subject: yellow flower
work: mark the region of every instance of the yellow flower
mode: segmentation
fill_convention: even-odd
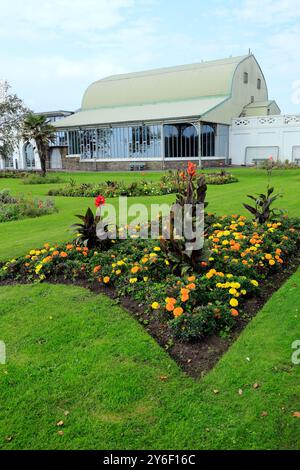
[[[36,251],[34,250],[32,250],[28,253],[31,255],[35,255],[36,253]]]
[[[110,277],[109,276],[105,276],[103,279],[103,282],[106,284],[110,282]]]
[[[167,266],[171,265],[170,264],[168,260],[165,260],[166,267]]]
[[[275,265],[275,262],[272,258],[271,260],[270,258],[269,263],[271,266]]]
[[[246,295],[247,293],[248,292],[244,289],[242,289],[241,292],[242,295]]]
[[[43,267],[42,264],[40,264],[36,266],[35,270],[36,274],[38,274],[42,268]]]
[[[137,278],[132,278],[128,281],[132,284],[133,284],[137,282]]]
[[[119,269],[117,270],[116,270],[115,274],[118,275],[122,274],[121,273],[121,270]]]
[[[157,302],[153,302],[151,306],[153,310],[156,310],[160,308],[160,304]]]
[[[233,307],[239,306],[237,305],[239,304],[237,299],[235,298],[231,298],[230,301],[230,305]]]
[[[161,251],[161,248],[159,246],[155,246],[154,249],[155,252],[157,252]]]
[[[222,242],[222,246],[223,244],[224,246],[229,244],[229,241],[227,240],[223,240]]]
[[[251,284],[255,286],[256,288],[258,286],[258,282],[255,280],[251,280]]]
[[[147,282],[149,278],[146,276],[144,277],[143,278],[144,282]]]
[[[272,259],[272,255],[270,254],[266,254],[265,257],[265,259],[270,260]]]
[[[123,260],[121,260],[117,262],[118,267],[119,266],[123,266],[125,264]]]
[[[237,292],[238,291],[234,288],[231,288],[229,291],[229,292],[231,295],[235,295]]]
[[[150,258],[154,258],[158,256],[157,255],[156,253],[150,253],[149,257],[150,255]]]
[[[147,257],[143,257],[141,261],[144,265],[145,264],[148,262],[148,258]]]

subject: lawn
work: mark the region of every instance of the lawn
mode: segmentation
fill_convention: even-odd
[[[0,259],[4,260],[10,257],[18,256],[31,249],[39,247],[46,241],[51,243],[69,240],[71,236],[69,226],[75,222],[75,214],[84,212],[89,204],[92,208],[95,200],[87,198],[76,198],[56,197],[55,201],[59,212],[55,214],[38,218],[0,224]],[[209,186],[207,198],[209,205],[208,210],[222,215],[235,213],[246,214],[246,210],[242,207],[242,202],[246,202],[246,194],[252,194],[265,189],[267,182],[266,172],[262,170],[250,169],[231,169],[232,173],[238,177],[239,183],[219,186]],[[274,170],[271,182],[278,192],[282,192],[284,197],[276,203],[277,207],[287,210],[290,216],[300,216],[299,200],[300,196],[300,169],[298,170]],[[40,197],[45,197],[50,188],[59,186],[58,184],[48,185],[24,185],[20,179],[0,179],[0,189],[8,188],[16,195],[22,194]],[[71,177],[80,182],[88,182],[119,178],[127,181],[131,181],[142,176],[138,173],[74,173],[70,174],[62,173],[61,177],[67,180]],[[151,203],[171,203],[175,196],[171,196],[130,198],[130,203],[144,203],[149,207]],[[146,174],[147,179],[155,180],[161,176],[163,172],[151,172]],[[116,199],[108,200],[112,204],[117,205]]]
[[[107,298],[77,287],[54,285],[0,287],[0,332],[7,345],[8,364],[0,367],[0,448],[5,449],[273,449],[298,449],[300,444],[299,418],[293,416],[294,411],[299,411],[300,366],[293,366],[291,359],[293,341],[299,338],[299,304],[300,270],[272,298],[211,372],[202,379],[196,380],[186,377],[169,357],[131,316]],[[56,426],[60,421],[64,422],[63,426]]]
[[[300,337],[299,319],[300,275],[300,269],[269,300],[211,372],[199,379],[189,378],[133,317],[115,302],[101,294],[96,294],[80,287],[48,284],[0,286],[0,337],[7,345],[7,365],[0,365],[0,449],[297,449],[300,445],[299,417],[293,413],[300,412],[300,365],[292,365],[292,343]],[[0,224],[0,259],[12,259],[44,244],[64,241],[72,237],[68,227],[75,222],[74,214],[84,212],[88,205],[93,206],[94,199],[55,197],[59,213],[38,218]],[[246,213],[242,206],[246,196],[265,189],[267,182],[265,171],[252,169],[231,169],[240,182],[222,186],[208,186],[209,211],[221,214]],[[274,170],[271,184],[285,196],[275,205],[285,209],[290,216],[300,216],[299,200],[300,170]],[[24,185],[18,179],[0,179],[0,189],[9,188],[14,193],[45,197],[49,188],[59,185]],[[140,174],[79,173],[64,175],[83,182],[122,178],[131,181]],[[130,198],[130,203],[173,202],[175,196]],[[162,173],[147,173],[147,179],[158,179]]]

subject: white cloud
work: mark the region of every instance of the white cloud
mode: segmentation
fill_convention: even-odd
[[[19,36],[22,34],[30,38],[36,34],[42,32],[50,31],[58,35],[79,34],[91,35],[96,31],[105,30],[119,25],[125,18],[124,12],[135,5],[136,0],[49,0],[41,2],[40,0],[12,0],[4,3],[1,7],[1,35],[13,36],[16,32]],[[12,27],[12,18],[13,20],[13,29]]]

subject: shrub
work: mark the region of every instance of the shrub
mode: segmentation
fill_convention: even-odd
[[[17,202],[17,200],[16,198],[12,196],[9,189],[4,189],[0,191],[0,205],[3,204],[12,204]]]
[[[42,175],[38,174],[27,174],[23,179],[23,184],[29,185],[30,184],[48,184],[63,183],[64,181],[60,176],[56,175],[51,175],[49,174],[43,177]]]

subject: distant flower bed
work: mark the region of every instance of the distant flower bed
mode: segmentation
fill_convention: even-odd
[[[28,172],[24,171],[9,170],[3,171],[3,169],[0,173],[0,178],[7,178],[22,179],[24,184],[48,184],[63,183],[66,181],[58,175],[54,174],[48,174],[44,177],[42,176],[40,171],[37,170]]]
[[[47,195],[55,195],[73,197],[96,197],[99,193],[108,198],[111,198],[121,196],[157,196],[175,193],[177,193],[182,182],[182,178],[183,172],[170,172],[169,174],[164,176],[157,182],[153,182],[143,179],[140,181],[130,183],[126,183],[118,181],[107,181],[102,183],[94,184],[89,183],[77,184],[73,179],[66,186],[59,188],[49,190]],[[229,173],[222,171],[224,172],[217,173],[205,174],[207,184],[212,184],[219,185],[233,183],[239,180]]]
[[[220,217],[211,214],[206,217],[208,225],[206,236],[208,258],[199,262],[195,269],[191,268],[183,273],[177,268],[173,258],[165,252],[160,240],[112,240],[108,249],[99,250],[77,245],[73,243],[51,246],[47,243],[42,249],[33,249],[25,256],[5,262],[0,269],[0,280],[38,281],[49,280],[84,280],[88,283],[113,287],[119,296],[128,296],[144,308],[150,321],[157,319],[166,324],[174,337],[184,341],[196,341],[215,333],[232,330],[238,317],[243,316],[243,306],[246,300],[258,295],[263,281],[286,267],[298,251],[300,220],[283,217],[279,220],[261,224],[236,215]]]
[[[48,174],[45,176],[43,176],[39,174],[27,174],[21,179],[23,180],[23,184],[48,184],[63,183],[66,181],[59,176],[54,174]]]
[[[0,191],[0,223],[27,218],[31,218],[53,213],[57,211],[53,200],[48,199],[44,200],[36,199],[27,199],[23,197],[15,197],[10,194],[9,190],[3,189],[5,190]]]

